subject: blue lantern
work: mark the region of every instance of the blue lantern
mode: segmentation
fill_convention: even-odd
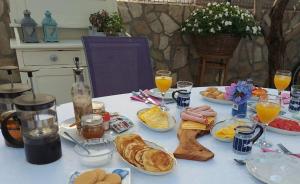
[[[42,22],[44,37],[44,41],[47,42],[58,42],[58,38],[57,25],[56,21],[51,17],[51,12],[47,10],[45,13],[45,16]]]
[[[32,19],[30,15],[32,13],[29,10],[25,10],[24,13],[24,17],[21,21],[21,31],[22,29],[23,42],[28,43],[36,43],[38,42],[36,29],[37,25],[37,23]]]

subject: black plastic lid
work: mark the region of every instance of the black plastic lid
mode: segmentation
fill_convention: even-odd
[[[36,94],[35,99],[34,96],[31,94],[27,94],[29,95],[23,95],[18,97],[13,100],[14,105],[15,103],[16,108],[25,111],[38,111],[51,108],[51,107],[55,105],[56,98],[53,96],[45,94]]]
[[[12,88],[10,83],[6,84],[4,84],[0,85],[0,98],[14,98],[19,96],[23,94],[24,92],[29,91],[32,89],[27,85],[20,83],[15,83],[13,84],[13,88]]]

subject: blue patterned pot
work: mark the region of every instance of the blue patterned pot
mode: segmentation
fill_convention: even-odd
[[[239,117],[242,118],[246,117],[247,111],[247,102],[246,102],[242,104],[238,104],[240,105],[234,103],[232,109],[232,116],[235,116],[239,114],[239,115],[243,114],[245,116],[243,117]]]

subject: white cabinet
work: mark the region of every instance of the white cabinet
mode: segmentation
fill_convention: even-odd
[[[38,93],[45,93],[50,94],[55,96],[58,104],[66,103],[71,101],[71,87],[74,82],[74,78],[73,69],[74,65],[73,58],[75,57],[79,57],[81,66],[84,68],[85,80],[89,86],[89,78],[87,66],[83,49],[61,49],[57,50],[53,49],[33,49],[24,48],[22,49],[16,49],[19,67],[31,67],[38,68],[40,71],[33,73],[33,81],[35,85],[35,91]],[[29,79],[25,73],[21,73],[21,79],[23,83],[29,83]]]
[[[39,72],[34,73],[34,78],[33,78],[35,85],[35,90],[40,93],[54,94],[56,98],[58,104],[59,104],[72,101],[71,96],[71,88],[74,81],[74,76],[72,70],[72,68],[43,68],[38,71]],[[22,74],[21,76],[23,81],[27,81],[29,82],[26,74]],[[85,72],[85,78],[88,79],[88,73],[86,69]]]
[[[20,68],[28,66],[37,68],[40,70],[33,74],[33,80],[35,84],[35,88],[36,92],[50,94],[56,97],[58,104],[69,102],[71,101],[71,87],[74,82],[74,78],[72,69],[74,66],[73,57],[80,57],[80,65],[85,68],[85,80],[88,85],[90,84],[86,60],[81,39],[82,36],[87,34],[87,28],[89,24],[89,15],[100,10],[104,9],[111,13],[112,12],[117,12],[117,5],[116,0],[53,0],[49,1],[43,0],[10,0],[10,16],[15,35],[15,39],[11,39],[11,48],[16,49],[18,64]],[[26,9],[30,10],[33,20],[34,18],[40,27],[41,23],[45,10],[51,10],[53,17],[58,22],[60,42],[55,43],[45,43],[41,41],[40,43],[22,43],[19,32],[20,32],[20,25],[18,24],[23,17],[23,11]],[[29,83],[26,74],[21,74],[21,79],[23,83]],[[42,40],[41,28],[39,27],[38,30],[39,39]]]

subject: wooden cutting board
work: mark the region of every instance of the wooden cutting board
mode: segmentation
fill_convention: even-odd
[[[174,154],[175,157],[181,159],[193,160],[200,161],[206,161],[211,159],[214,157],[214,153],[209,150],[200,144],[198,143],[197,138],[198,138],[209,133],[209,130],[188,130],[180,128],[182,127],[180,124],[180,127],[178,131],[177,136],[179,140],[179,145],[175,151]]]

